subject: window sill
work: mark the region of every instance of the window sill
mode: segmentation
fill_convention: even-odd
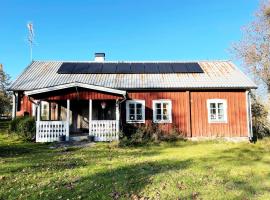
[[[134,123],[145,123],[145,121],[138,121],[136,120],[132,121],[128,120],[130,121],[126,121],[126,123],[131,123],[129,124]]]
[[[172,121],[168,120],[170,121],[166,121],[162,120],[163,121],[152,121],[155,123],[160,123],[158,124],[162,123],[160,124],[165,123],[172,123]]]
[[[210,121],[207,123],[214,124],[219,124],[217,123],[225,124],[229,122],[225,121]]]

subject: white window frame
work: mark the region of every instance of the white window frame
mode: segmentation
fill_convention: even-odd
[[[126,122],[129,123],[145,123],[145,100],[127,100],[126,103]],[[134,114],[135,118],[134,120],[130,120],[129,118],[130,114],[129,106],[132,102],[132,104],[136,104],[138,103],[142,104],[142,120],[138,120],[136,119],[137,117],[136,113],[137,113],[136,107],[135,106],[134,112],[135,112]]]
[[[41,114],[40,112],[42,121],[49,121],[50,119],[49,114],[50,116],[50,106],[49,102],[45,101],[41,101],[40,104],[41,102]],[[46,119],[44,119],[45,115],[46,111],[47,113]],[[46,106],[46,110],[45,108]]]
[[[172,101],[167,99],[160,99],[158,100],[154,100],[152,101],[153,117],[153,122],[156,123],[172,123]],[[160,120],[156,119],[156,106],[154,106],[158,103],[161,103],[161,109],[162,111],[163,109],[163,103],[168,103],[168,118],[167,120],[163,120],[163,112],[161,111],[161,117],[162,119]]]
[[[227,100],[225,99],[208,99],[207,102],[208,119],[208,123],[227,123]],[[216,110],[217,110],[218,109],[218,105],[217,105],[218,103],[222,103],[223,104],[224,114],[224,119],[220,119],[216,118],[217,119],[211,119],[211,115],[210,106],[211,103],[215,103],[216,105]],[[216,111],[216,116],[217,114],[218,116],[218,112]]]

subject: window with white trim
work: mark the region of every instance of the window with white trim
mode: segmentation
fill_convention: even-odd
[[[208,116],[208,122],[211,123],[227,123],[227,101],[223,99],[209,99],[207,100]]]
[[[145,101],[143,100],[127,100],[126,103],[126,121],[129,123],[144,123],[145,121]]]
[[[39,102],[41,103],[41,120],[45,120],[43,121],[48,120],[49,120],[49,113],[50,107],[49,102],[43,101]]]
[[[158,123],[171,123],[172,121],[172,104],[171,100],[153,100],[153,122]]]

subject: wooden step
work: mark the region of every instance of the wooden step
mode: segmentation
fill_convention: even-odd
[[[80,141],[89,140],[88,137],[88,135],[80,135],[82,136],[76,135],[78,136],[70,136],[70,141]]]

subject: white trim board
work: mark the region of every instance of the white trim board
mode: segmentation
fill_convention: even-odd
[[[58,90],[70,88],[75,87],[79,87],[93,90],[105,92],[122,95],[124,96],[126,95],[126,91],[122,90],[115,89],[99,86],[87,84],[75,82],[74,83],[70,83],[61,85],[54,86],[45,88],[37,89],[29,91],[25,91],[24,94],[28,96],[32,95],[37,94],[48,92],[56,91]]]

